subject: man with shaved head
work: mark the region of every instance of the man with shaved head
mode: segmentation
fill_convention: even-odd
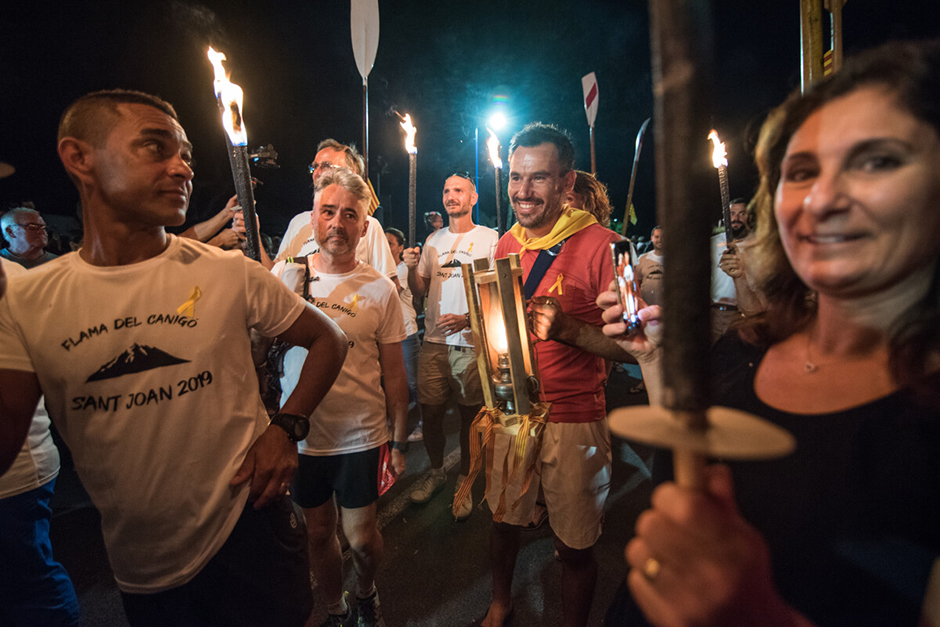
[[[79,476],[101,514],[103,537],[128,618],[132,626],[304,624],[312,608],[303,521],[285,494],[298,462],[295,442],[305,436],[308,416],[330,388],[344,359],[347,344],[340,329],[240,252],[227,252],[165,233],[165,227],[183,224],[192,188],[192,147],[170,104],[142,92],[115,90],[85,95],[67,109],[59,126],[58,154],[80,195],[85,229],[84,248],[52,261],[9,284],[0,306],[0,471],[5,471],[23,441],[40,394],[73,455]],[[280,337],[317,355],[304,365],[300,385],[270,421],[256,391],[249,333]]]

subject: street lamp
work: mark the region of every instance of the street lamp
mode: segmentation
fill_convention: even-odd
[[[495,111],[490,117],[488,122],[488,126],[495,131],[498,131],[505,127],[507,123],[507,119],[505,115],[502,111]]]

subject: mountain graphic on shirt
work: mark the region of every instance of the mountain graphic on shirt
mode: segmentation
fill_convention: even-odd
[[[455,267],[457,268],[461,267],[461,262],[455,258],[439,267],[444,268]]]
[[[101,367],[85,381],[89,382],[115,378],[128,374],[137,373],[182,363],[189,363],[189,360],[178,358],[154,347],[134,343],[133,345],[116,357]]]

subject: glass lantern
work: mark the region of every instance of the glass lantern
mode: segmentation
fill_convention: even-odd
[[[532,413],[534,408],[540,413],[546,410],[538,401],[539,379],[527,325],[521,262],[518,254],[510,254],[507,258],[497,259],[491,269],[488,259],[477,259],[471,264],[462,264],[471,327],[475,340],[475,350],[487,409],[498,419],[501,426],[511,432],[517,430],[524,417]]]

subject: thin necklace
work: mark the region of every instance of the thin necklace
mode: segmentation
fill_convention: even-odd
[[[818,365],[814,361],[811,356],[810,350],[811,338],[811,333],[807,333],[806,352],[806,356],[804,364],[804,370],[805,374],[815,374],[818,370]]]
[[[812,329],[807,332],[806,351],[806,355],[803,367],[804,373],[809,375],[814,374],[818,371],[820,366],[812,357],[811,353],[812,333]],[[835,361],[850,362],[862,361],[868,358],[871,355],[863,354],[855,357],[846,357],[832,361],[831,363],[835,363]]]

